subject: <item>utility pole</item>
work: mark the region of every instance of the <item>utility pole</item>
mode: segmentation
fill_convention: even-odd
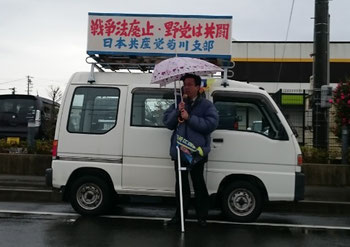
[[[16,92],[16,87],[8,88],[13,91],[12,92],[13,96]]]
[[[29,95],[32,87],[32,80],[30,79],[34,78],[28,75],[27,78],[27,95]]]
[[[329,85],[329,6],[329,0],[315,0],[315,13],[314,32],[313,75],[314,84],[313,101],[313,127],[314,131],[313,134],[313,146],[316,148],[321,148],[328,149],[328,136],[329,132],[328,125],[328,109],[324,107],[321,107],[321,87],[324,85]]]

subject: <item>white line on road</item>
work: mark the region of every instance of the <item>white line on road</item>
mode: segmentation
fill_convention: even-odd
[[[0,213],[17,214],[40,215],[58,216],[79,216],[79,214],[75,213],[69,213],[51,212],[35,211],[31,211],[15,210],[0,210]]]
[[[265,223],[261,222],[245,223],[232,222],[220,221],[208,221],[208,222],[220,224],[242,225],[253,226],[262,226],[279,227],[298,228],[312,229],[325,230],[349,230],[350,232],[350,227],[342,226],[336,226],[316,225],[296,224],[292,224],[272,223]]]
[[[261,226],[276,227],[299,228],[307,229],[328,230],[343,230],[350,231],[350,227],[342,226],[336,226],[318,225],[296,224],[269,223],[259,222],[248,223],[230,222],[226,221],[208,220],[207,223],[216,224],[236,225],[253,226]],[[10,210],[0,210],[0,213],[15,214],[39,215],[58,216],[68,216],[79,217],[80,215],[76,213],[64,213],[56,212],[34,211]],[[152,217],[132,216],[105,215],[100,217],[115,219],[122,219],[143,220],[162,221],[169,220],[169,218]],[[186,222],[196,222],[196,220],[190,219],[186,219]]]
[[[52,190],[42,189],[36,189],[20,188],[1,188],[0,186],[0,191],[12,191],[10,192],[14,191],[27,192],[40,193],[44,192],[46,193],[50,193],[54,192]]]

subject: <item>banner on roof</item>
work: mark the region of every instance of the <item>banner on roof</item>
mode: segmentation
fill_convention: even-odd
[[[87,52],[89,55],[96,54],[113,55],[160,56],[172,56],[176,55],[181,56],[204,57],[230,59],[231,55],[231,34],[232,16],[208,16],[186,15],[152,15],[130,14],[89,13],[88,26],[88,37]]]

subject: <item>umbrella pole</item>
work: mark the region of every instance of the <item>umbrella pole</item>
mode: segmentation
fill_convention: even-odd
[[[183,199],[182,186],[182,178],[181,169],[182,171],[181,163],[180,150],[178,146],[176,146],[177,152],[178,170],[178,176],[179,192],[180,206],[180,210],[181,228],[181,232],[183,233],[185,232],[184,223],[185,219],[184,218]]]
[[[177,97],[176,93],[177,95],[176,88],[176,80],[174,83],[174,90],[175,104],[175,109],[177,109]]]
[[[183,93],[181,88],[181,84],[179,85],[180,87],[180,94],[181,102],[183,102]]]
[[[179,191],[180,209],[180,214],[181,228],[181,232],[183,233],[185,232],[184,223],[185,219],[184,218],[183,199],[182,182],[181,163],[180,150],[178,146],[176,146],[177,151],[177,155],[178,169],[177,168],[178,176]],[[177,109],[177,105],[176,84],[176,80],[174,83],[174,87],[175,105],[175,109]],[[181,91],[181,88],[180,89]]]

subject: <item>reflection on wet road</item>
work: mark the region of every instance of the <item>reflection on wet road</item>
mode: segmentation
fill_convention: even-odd
[[[68,204],[53,204],[5,203],[0,202],[0,232],[1,246],[139,246],[270,246],[350,246],[350,226],[348,218],[310,215],[270,214],[263,214],[255,224],[242,224],[222,221],[220,214],[212,213],[207,227],[201,228],[194,219],[186,222],[186,233],[181,234],[178,226],[164,226],[163,219],[171,217],[172,208],[144,207],[126,207],[117,209],[114,214],[103,217],[80,217],[71,210]],[[129,215],[124,214],[129,211]]]

